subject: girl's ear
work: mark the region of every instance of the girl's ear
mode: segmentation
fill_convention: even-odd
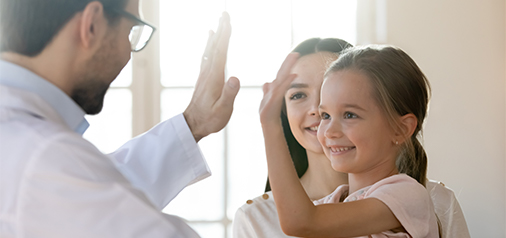
[[[399,129],[397,132],[396,131],[394,144],[400,144],[411,137],[416,129],[418,124],[417,119],[415,115],[411,113],[409,113],[399,118]]]

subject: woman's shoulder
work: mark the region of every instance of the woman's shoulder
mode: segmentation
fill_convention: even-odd
[[[280,224],[279,225],[278,215],[272,192],[268,192],[264,194],[249,200],[238,209],[235,216],[234,221],[233,237],[249,238],[256,237],[288,237],[282,232]]]
[[[277,212],[275,203],[274,198],[271,191],[270,191],[252,199],[247,200],[239,209],[240,210],[246,214],[252,216],[269,216],[273,215],[273,216],[277,217]]]
[[[428,180],[426,183],[426,188],[429,193],[434,205],[435,210],[438,217],[441,223],[442,227],[443,237],[451,237],[449,238],[460,237],[458,238],[464,237],[466,238],[470,236],[466,221],[462,210],[455,194],[453,190],[440,181],[432,180]]]
[[[440,181],[432,180],[427,180],[426,184],[426,188],[429,193],[430,193],[432,197],[436,196],[441,199],[453,199],[455,196],[453,190]]]
[[[456,197],[453,190],[448,187],[443,183],[439,181],[433,180],[427,180],[426,184],[426,188],[434,204],[436,210],[439,214],[443,214],[449,211],[454,210],[460,207]]]

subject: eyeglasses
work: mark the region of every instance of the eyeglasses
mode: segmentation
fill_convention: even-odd
[[[129,35],[129,39],[131,44],[131,51],[136,52],[141,51],[147,44],[151,38],[156,28],[150,24],[140,19],[134,15],[126,11],[119,9],[112,9],[113,12],[120,14],[124,16],[137,23],[131,30]]]

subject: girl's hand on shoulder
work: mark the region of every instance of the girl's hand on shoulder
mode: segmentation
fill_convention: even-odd
[[[284,95],[288,89],[292,81],[296,78],[297,74],[291,74],[292,69],[296,62],[299,56],[299,53],[290,53],[286,58],[281,66],[279,70],[276,78],[273,82],[264,84],[263,87],[264,96],[261,103],[260,108],[260,118],[262,126],[266,126],[272,123],[279,124],[281,123],[280,115],[282,108]]]

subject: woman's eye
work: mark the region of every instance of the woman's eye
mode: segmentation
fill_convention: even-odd
[[[350,112],[345,112],[344,115],[345,120],[346,119],[350,119],[357,118],[359,117],[355,114]]]
[[[306,97],[306,95],[302,93],[296,93],[292,95],[292,97],[291,95],[289,99],[291,100],[295,100],[300,99]]]
[[[322,120],[326,120],[330,119],[330,115],[324,112],[322,113],[321,114],[321,118]]]

